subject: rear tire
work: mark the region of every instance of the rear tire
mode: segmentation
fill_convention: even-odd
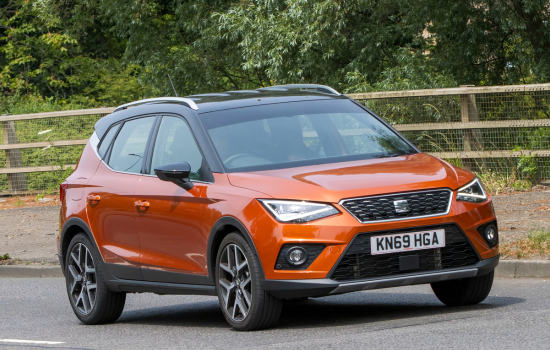
[[[438,299],[447,306],[458,306],[478,304],[479,303],[486,299],[492,287],[494,276],[494,270],[487,274],[482,276],[481,276],[462,279],[438,282],[431,284],[432,289]]]
[[[215,275],[217,292],[223,314],[227,321],[236,331],[249,331],[269,328],[277,322],[281,314],[283,301],[272,296],[263,289],[261,278],[261,266],[259,260],[244,238],[238,233],[231,233],[225,237],[221,243],[217,254]]]
[[[126,297],[126,293],[120,292],[113,292],[109,290],[104,280],[100,254],[94,247],[88,238],[84,233],[78,233],[71,241],[68,248],[65,261],[65,271],[67,291],[71,305],[75,314],[80,321],[89,325],[108,323],[116,321],[120,316],[124,308]]]

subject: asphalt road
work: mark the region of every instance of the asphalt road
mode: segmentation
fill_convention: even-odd
[[[197,349],[208,348],[233,349],[246,348],[269,349],[332,349],[336,348],[357,349],[546,349],[550,349],[550,281],[506,279],[497,280],[488,299],[480,305],[457,308],[448,308],[439,303],[428,286],[415,286],[355,293],[286,304],[281,319],[275,329],[245,333],[237,332],[228,327],[222,315],[216,298],[193,296],[159,296],[151,294],[128,294],[125,311],[114,325],[86,326],[78,322],[69,305],[62,278],[47,279],[0,279],[0,349],[36,349],[63,348],[80,349]],[[4,342],[5,339],[63,342],[55,345]]]

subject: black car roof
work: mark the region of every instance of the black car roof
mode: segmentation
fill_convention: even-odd
[[[277,103],[331,99],[349,99],[345,96],[340,94],[332,88],[320,85],[306,84],[296,84],[292,85],[283,85],[251,90],[240,90],[193,95],[182,97],[164,97],[148,99],[133,102],[117,107],[114,112],[100,119],[95,125],[96,133],[100,140],[105,133],[113,124],[132,116],[143,115],[151,112],[155,113],[168,112],[175,113],[189,111],[199,114],[228,109]]]
[[[290,102],[308,100],[331,99],[347,99],[346,96],[314,91],[289,90],[285,91],[281,90],[262,90],[247,90],[231,91],[215,94],[210,94],[192,95],[187,97],[195,102],[199,109],[197,111],[199,114],[228,109],[268,104]]]

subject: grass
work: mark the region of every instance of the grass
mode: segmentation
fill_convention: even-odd
[[[504,258],[509,257],[519,259],[523,259],[538,256],[545,256],[550,255],[550,229],[546,228],[537,228],[531,230],[527,237],[508,243],[503,244],[499,247]]]
[[[505,192],[522,191],[528,191],[532,189],[534,185],[531,181],[527,180],[518,179],[514,176],[509,174],[504,173],[498,173],[493,171],[477,172],[476,174],[481,180],[487,190],[490,194],[495,195]]]
[[[7,254],[1,255],[0,256],[0,261],[2,261],[9,260],[10,258],[9,254],[5,253]]]

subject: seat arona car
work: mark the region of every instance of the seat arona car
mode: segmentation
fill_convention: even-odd
[[[284,85],[254,90],[148,99],[123,105],[98,121],[75,170],[61,186],[60,233],[57,238],[59,257],[71,306],[79,320],[86,324],[114,322],[122,313],[127,293],[194,294],[217,296],[227,322],[238,331],[271,327],[279,318],[284,300],[416,284],[430,284],[437,298],[446,305],[464,305],[482,302],[490,291],[499,256],[497,223],[490,197],[475,174],[423,153],[383,120],[357,102],[328,87],[317,85]]]

